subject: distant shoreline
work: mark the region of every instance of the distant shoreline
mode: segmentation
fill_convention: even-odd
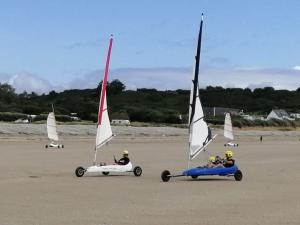
[[[169,126],[112,126],[113,132],[117,134],[118,137],[179,137],[177,136],[188,137],[188,132],[187,128],[181,128]],[[284,127],[247,127],[243,128],[234,128],[234,133],[237,139],[244,137],[250,137],[255,138],[261,136],[271,136],[300,137],[300,128]],[[42,137],[47,138],[46,128],[46,124],[22,124],[8,123],[0,122],[0,136],[4,136],[7,137],[12,136],[16,137],[21,136],[27,136],[29,135]],[[60,136],[71,136],[94,137],[96,134],[96,125],[84,125],[58,124],[58,132]],[[223,135],[223,126],[212,126],[213,133],[217,134],[222,137]]]

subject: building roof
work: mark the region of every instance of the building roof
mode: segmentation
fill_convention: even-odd
[[[276,110],[272,110],[277,116],[282,118],[285,117],[289,117],[289,115],[285,110],[279,109],[274,109]]]

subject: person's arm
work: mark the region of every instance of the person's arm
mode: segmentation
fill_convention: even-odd
[[[129,162],[130,161],[129,158],[125,158],[127,157],[123,158],[125,157],[121,158],[118,162],[119,165],[127,165]]]
[[[123,159],[125,158],[121,158],[117,163],[119,165],[124,165],[125,160]]]
[[[232,165],[235,163],[231,160],[224,159],[224,161],[223,165]]]

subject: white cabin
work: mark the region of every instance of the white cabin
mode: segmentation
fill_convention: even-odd
[[[285,119],[290,120],[294,120],[294,119],[290,117],[288,113],[284,110],[280,109],[275,109],[277,110],[272,110],[267,117],[267,120],[274,119],[284,120]]]
[[[115,119],[111,121],[111,124],[114,125],[123,125],[127,126],[130,125],[130,121],[128,120]]]
[[[290,116],[294,118],[300,119],[300,113],[291,113]]]

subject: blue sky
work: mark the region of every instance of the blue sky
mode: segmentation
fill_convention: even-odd
[[[252,87],[273,86],[278,89],[284,88],[294,89],[300,86],[300,18],[299,14],[300,2],[295,0],[284,1],[256,0],[249,1],[229,0],[225,1],[209,0],[163,0],[130,0],[126,1],[118,0],[103,1],[97,0],[57,0],[45,1],[30,0],[22,1],[1,1],[0,14],[0,82],[10,82],[19,91],[23,90],[45,92],[51,89],[62,90],[66,88],[78,88],[95,87],[101,78],[106,56],[109,34],[114,33],[114,44],[112,52],[110,79],[118,78],[126,84],[128,88],[144,87],[164,89],[189,88],[201,12],[205,14],[200,72],[202,85],[221,85],[225,87]]]

